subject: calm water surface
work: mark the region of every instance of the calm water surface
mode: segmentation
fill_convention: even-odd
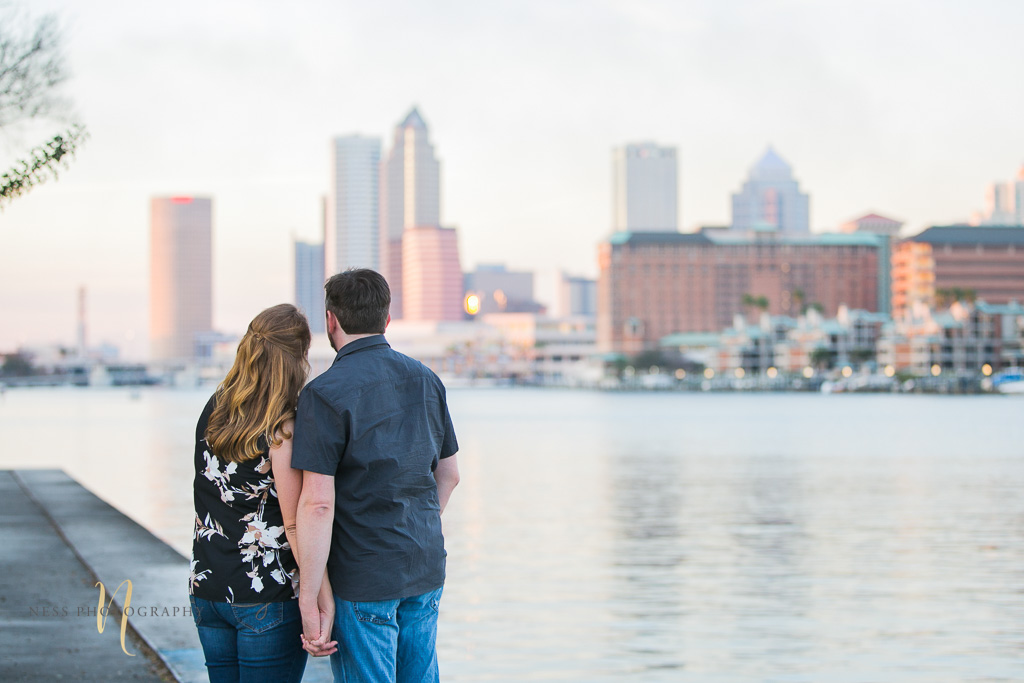
[[[1024,681],[1024,400],[1002,397],[632,394],[528,390],[453,390],[448,397],[460,442],[462,481],[444,518],[450,562],[438,642],[443,678],[452,681],[915,681]],[[209,392],[48,389],[9,391],[0,396],[0,425],[9,445],[0,456],[1,467],[60,467],[183,552],[190,548],[192,443],[195,422]]]

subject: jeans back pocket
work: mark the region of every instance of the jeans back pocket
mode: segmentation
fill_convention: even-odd
[[[231,609],[237,622],[254,633],[261,633],[280,624],[283,620],[283,605],[280,601],[271,603],[232,604]]]
[[[395,600],[388,600],[384,601],[360,602],[352,602],[352,607],[357,619],[362,622],[367,622],[379,625],[386,625],[394,622],[399,601]]]

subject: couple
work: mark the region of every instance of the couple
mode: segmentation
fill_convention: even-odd
[[[354,269],[333,276],[325,284],[327,331],[337,355],[331,368],[305,386],[310,333],[305,317],[291,304],[275,305],[256,316],[240,342],[234,365],[203,411],[196,429],[194,496],[196,513],[189,594],[211,682],[301,681],[308,654],[330,657],[335,682],[419,682],[439,680],[435,645],[438,607],[446,571],[440,516],[458,479],[457,446],[441,380],[422,364],[392,350],[382,335],[389,321],[390,292],[384,277],[369,269]]]

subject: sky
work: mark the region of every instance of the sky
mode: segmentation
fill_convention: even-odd
[[[318,240],[321,231],[320,198],[327,190],[329,140],[350,133],[380,136],[388,149],[393,128],[415,104],[424,117],[441,164],[442,224],[458,228],[463,269],[482,263],[506,263],[510,268],[597,276],[596,248],[611,226],[611,148],[649,139],[679,149],[681,230],[730,222],[730,197],[769,144],[789,163],[811,201],[811,229],[824,232],[871,210],[903,220],[906,232],[964,220],[982,206],[985,185],[1014,177],[1024,161],[1024,88],[1019,87],[1024,56],[1024,2],[931,0],[593,0],[302,2],[283,4],[256,0],[156,2],[37,0],[5,3],[31,17],[54,12],[60,20],[71,77],[63,91],[91,136],[58,180],[41,185],[0,211],[0,353],[25,345],[75,342],[77,288],[87,287],[89,343],[113,342],[133,358],[145,354],[148,323],[148,237],[150,197],[192,194],[214,198],[214,325],[224,332],[240,331],[261,308],[292,299],[292,239]],[[0,130],[0,167],[4,168],[58,130],[60,121]]]

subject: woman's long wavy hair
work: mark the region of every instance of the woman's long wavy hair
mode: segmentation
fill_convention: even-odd
[[[311,340],[310,330],[305,316],[291,304],[279,304],[261,312],[253,319],[239,344],[235,361],[216,393],[216,405],[209,419],[205,436],[212,452],[224,461],[241,462],[255,458],[261,451],[260,437],[264,437],[268,446],[279,446],[284,438],[291,438],[291,434],[281,430],[283,423],[294,417],[298,395],[304,384],[309,371],[307,355]]]

